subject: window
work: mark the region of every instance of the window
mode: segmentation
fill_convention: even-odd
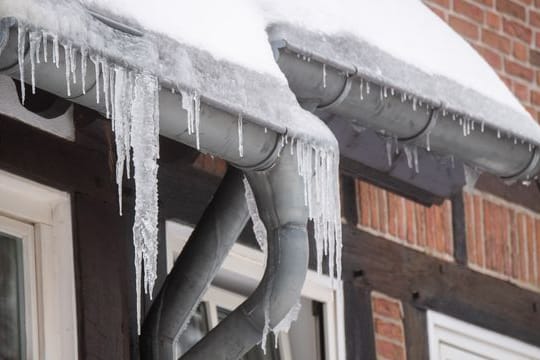
[[[483,360],[487,359],[496,360],[540,360],[540,349],[514,339],[456,319],[451,317],[434,312],[428,310],[428,326],[430,359],[451,360],[455,359],[464,360]]]
[[[318,276],[316,272],[309,271],[302,291],[301,308],[297,321],[292,325],[288,334],[280,334],[278,339],[278,349],[273,348],[275,340],[270,335],[267,345],[267,353],[265,357],[258,345],[243,358],[249,360],[330,360],[345,359],[345,352],[342,304],[341,298],[340,283],[335,280],[334,285],[328,276]],[[182,334],[177,351],[182,352],[196,343],[207,331],[215,326],[231,311],[244,301],[258,284],[264,272],[264,256],[261,251],[236,243],[230,252],[211,286],[204,296],[187,330]],[[166,225],[167,265],[169,272],[191,233],[192,228],[169,220]]]
[[[0,171],[0,359],[38,359],[43,358],[65,360],[78,358],[77,351],[76,314],[70,204],[69,196],[61,192]]]

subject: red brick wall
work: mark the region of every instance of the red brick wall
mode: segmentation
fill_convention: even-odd
[[[357,191],[359,222],[358,227],[402,244],[448,260],[453,259],[452,209],[450,201],[446,201],[440,206],[426,207],[365,182],[357,181]]]
[[[539,120],[540,103],[540,0],[423,0],[432,10],[450,25],[454,30],[462,35],[484,58],[495,70],[516,96],[535,118]]]
[[[377,292],[372,292],[371,297],[372,305],[373,325],[375,333],[376,351],[377,359],[386,360],[406,360],[405,337],[403,323],[403,312],[402,305],[400,301]]]
[[[464,202],[466,222],[467,248],[469,265],[477,270],[512,281],[522,286],[534,289],[540,290],[540,216],[529,210],[484,193],[475,191],[464,193]]]

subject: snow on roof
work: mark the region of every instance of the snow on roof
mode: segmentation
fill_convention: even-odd
[[[134,55],[128,62],[154,72],[164,80],[200,90],[202,96],[267,123],[272,118],[271,128],[296,134],[306,132],[307,115],[294,107],[292,95],[286,86],[286,81],[274,60],[268,38],[285,37],[287,41],[311,53],[356,70],[359,74],[410,93],[487,123],[504,131],[540,144],[540,128],[489,66],[473,48],[418,0],[230,0],[225,2],[216,0],[183,1],[171,0],[80,0],[83,5],[145,30],[142,39],[132,40],[129,52],[115,50],[112,43],[104,42],[84,30],[91,29],[104,39],[103,27],[84,16],[78,3],[58,0],[8,0],[7,14],[11,14],[79,39],[125,61],[131,51]],[[143,59],[136,59],[142,54],[132,49],[142,44],[147,53]],[[45,7],[56,12],[45,17],[42,12]],[[157,43],[155,34],[164,34]],[[316,133],[323,136],[324,130],[319,128]],[[149,53],[157,46],[156,56]],[[28,10],[38,6],[41,10]]]

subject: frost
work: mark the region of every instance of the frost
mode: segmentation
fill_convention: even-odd
[[[258,244],[261,250],[267,255],[267,233],[266,228],[259,215],[258,210],[253,192],[250,185],[246,178],[243,179],[244,184],[246,201],[248,210],[253,224],[253,231],[255,235]]]

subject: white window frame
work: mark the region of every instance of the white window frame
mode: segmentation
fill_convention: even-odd
[[[326,359],[333,360],[345,360],[345,341],[342,281],[332,280],[329,276],[319,275],[314,271],[308,270],[305,282],[301,292],[301,296],[308,299],[314,300],[323,304],[323,316],[325,327],[324,331],[325,339]],[[261,251],[236,243],[226,257],[218,275],[228,274],[241,281],[252,286],[258,284],[264,273],[265,267],[265,257]],[[173,221],[166,221],[167,270],[170,271],[176,258],[185,245],[193,229],[192,227]],[[213,287],[207,294],[211,296],[217,287]],[[284,344],[288,341],[284,339]]]
[[[430,359],[436,360],[452,354],[464,354],[461,352],[471,353],[471,359],[486,359],[484,358],[507,360],[540,360],[540,348],[535,347],[518,340],[512,338],[433,311],[427,311],[427,318]]]
[[[4,171],[0,170],[0,230],[8,234],[22,239],[25,288],[25,305],[27,326],[27,359],[48,359],[69,360],[78,359],[78,347],[74,267],[72,234],[71,205],[69,194],[31,181]]]

